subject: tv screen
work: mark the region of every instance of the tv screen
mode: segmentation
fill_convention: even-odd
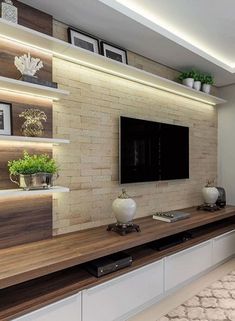
[[[189,128],[181,126],[174,125],[156,122],[125,117],[120,117],[120,184],[130,183],[154,181],[184,179],[189,178]]]

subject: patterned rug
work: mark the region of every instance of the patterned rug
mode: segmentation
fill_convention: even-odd
[[[214,283],[210,286],[169,313],[165,316],[159,319],[158,321],[235,321],[235,270],[224,277],[220,280]]]

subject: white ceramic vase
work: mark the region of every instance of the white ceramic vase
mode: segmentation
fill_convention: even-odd
[[[193,88],[198,91],[200,91],[201,87],[201,81],[194,81]]]
[[[119,224],[127,224],[132,222],[136,211],[136,202],[127,195],[125,190],[123,188],[122,193],[117,199],[115,199],[112,205],[112,208],[118,223]]]
[[[218,190],[216,189],[218,188],[212,187],[205,187],[202,189],[202,193],[204,201],[207,204],[215,204],[218,198],[219,194]]]
[[[209,84],[203,84],[202,87],[202,91],[207,94],[210,94],[211,89],[211,85]]]
[[[187,86],[191,88],[193,88],[194,80],[193,78],[185,78],[187,79],[183,79],[183,85]]]

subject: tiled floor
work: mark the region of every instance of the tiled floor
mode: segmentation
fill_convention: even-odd
[[[130,321],[157,321],[160,317],[165,315],[169,312],[177,307],[210,285],[214,282],[218,280],[228,273],[235,269],[235,259],[233,259],[228,262],[217,268],[211,272],[181,289],[174,294],[161,301],[161,302],[147,309],[141,313],[128,320]]]

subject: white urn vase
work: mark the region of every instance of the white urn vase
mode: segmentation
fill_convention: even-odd
[[[193,88],[194,83],[194,79],[192,78],[186,78],[184,79],[183,80],[183,85],[187,86],[191,88]]]
[[[207,204],[211,204],[209,205],[215,204],[218,198],[219,194],[218,190],[216,189],[218,188],[212,187],[207,186],[203,188],[202,191],[204,202]]]
[[[132,222],[136,211],[136,202],[128,196],[124,188],[122,191],[122,194],[116,199],[114,201],[112,205],[112,208],[118,223],[119,224],[127,224]]]

